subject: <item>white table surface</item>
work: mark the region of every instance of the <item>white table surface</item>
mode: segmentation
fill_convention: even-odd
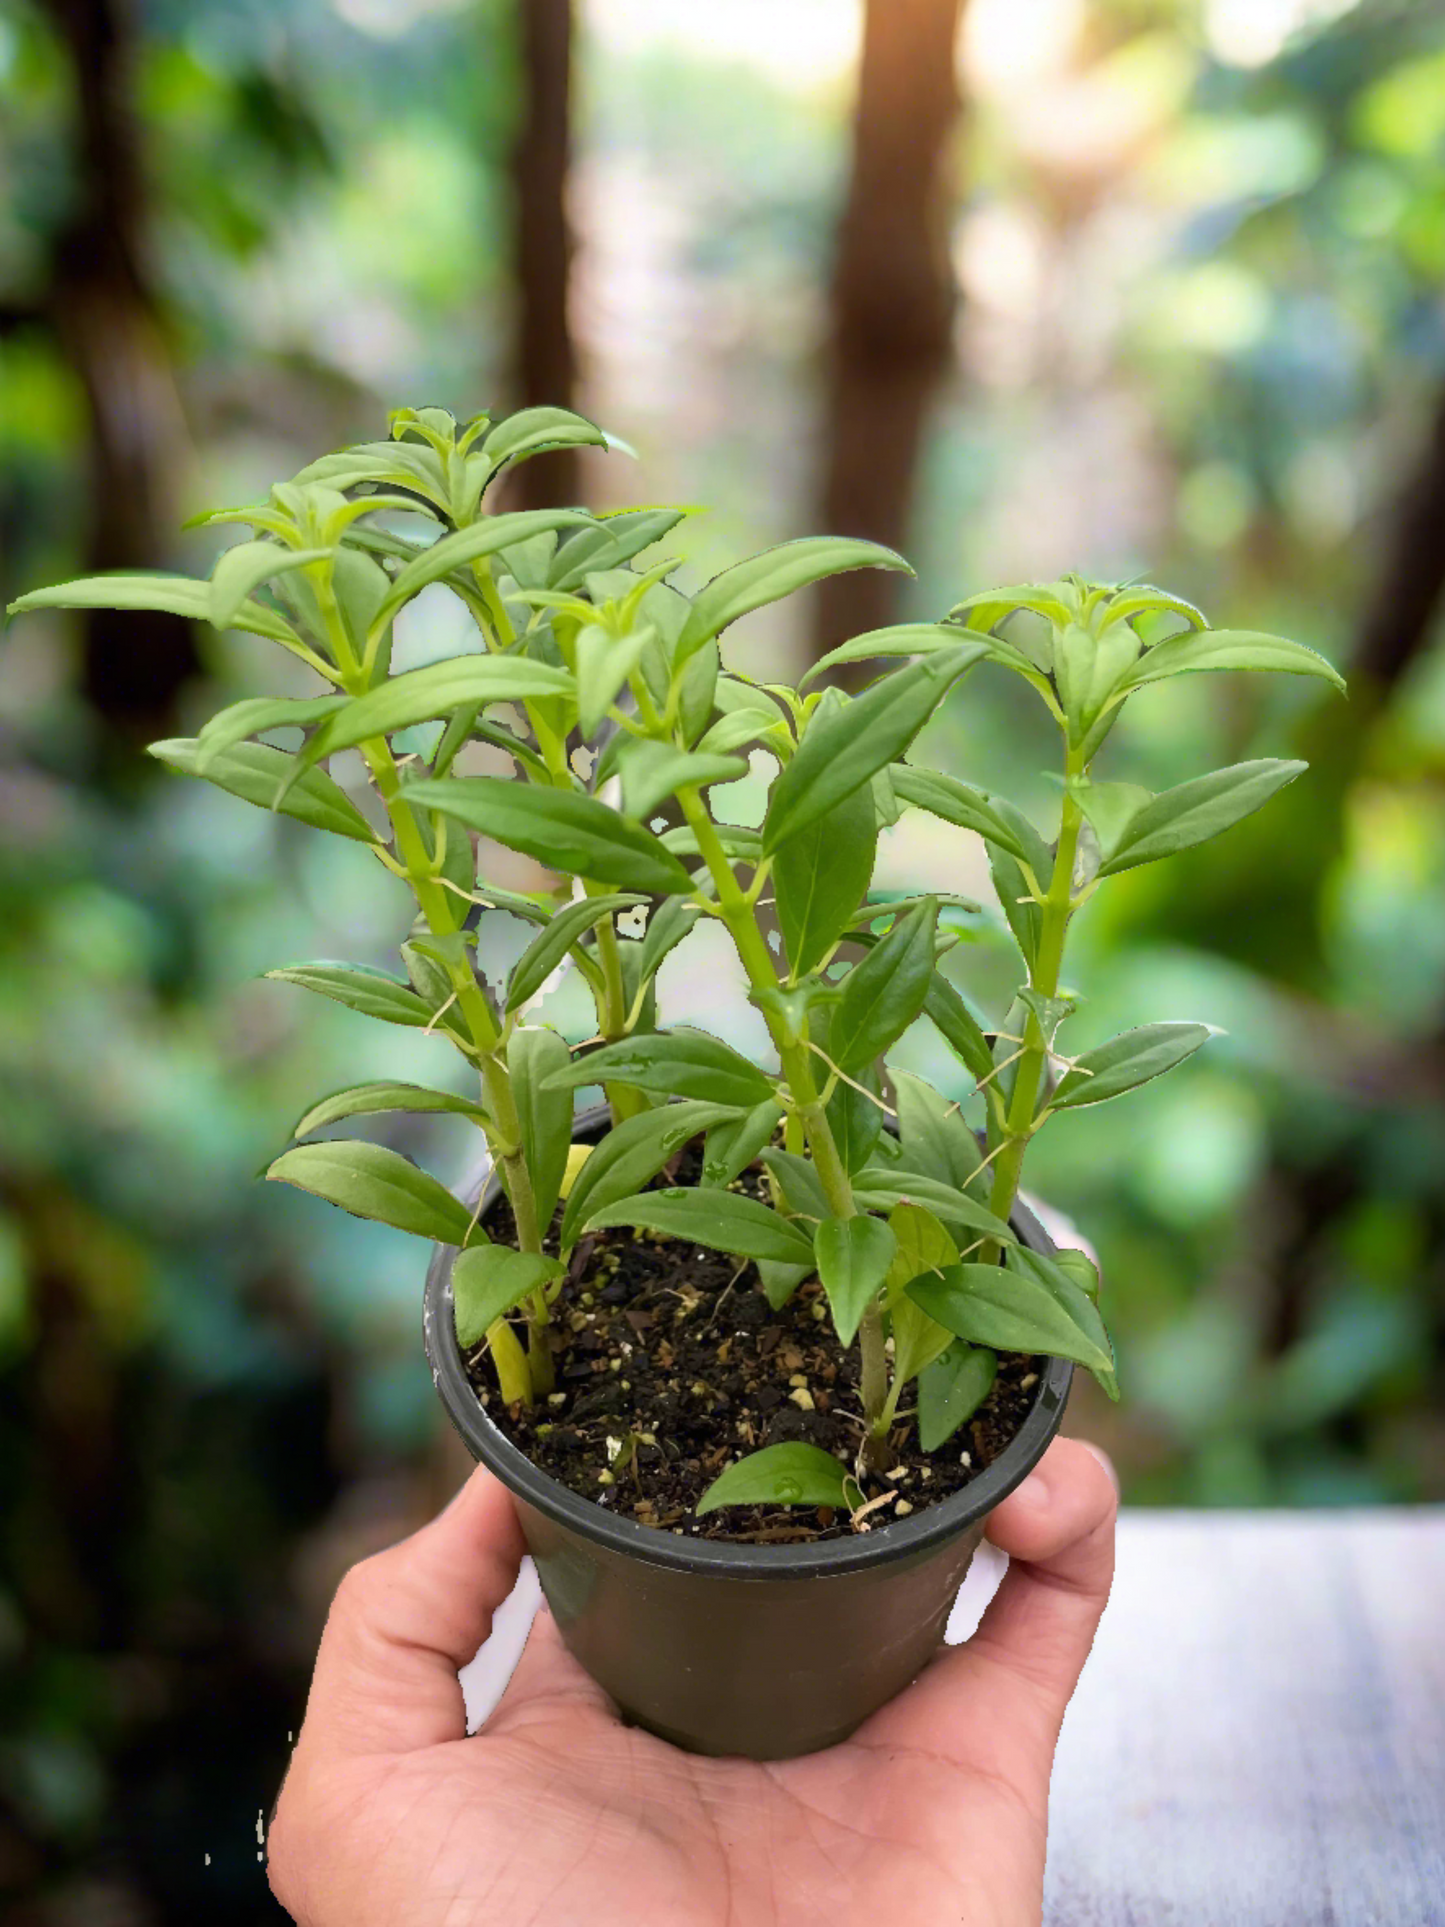
[[[1054,1778],[1045,1918],[1054,1927],[1432,1927],[1445,1921],[1445,1508],[1369,1512],[1269,1513],[1127,1512],[1121,1521],[1117,1581],[1092,1657],[1065,1722]],[[471,1726],[486,1716],[512,1670],[540,1596],[529,1561],[485,1648],[461,1674]],[[997,1583],[1004,1562],[987,1547],[976,1561],[949,1626],[949,1639],[967,1637]]]

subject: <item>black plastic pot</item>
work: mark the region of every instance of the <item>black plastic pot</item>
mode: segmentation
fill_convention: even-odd
[[[424,1305],[424,1342],[438,1392],[465,1444],[511,1489],[547,1600],[569,1649],[633,1722],[693,1752],[767,1759],[795,1756],[838,1743],[914,1678],[933,1657],[989,1513],[1032,1469],[1059,1428],[1073,1374],[1068,1361],[1048,1360],[1030,1415],[1003,1454],[962,1492],[869,1534],[817,1544],[760,1547],[687,1539],[613,1515],[544,1474],[500,1431],[476,1397],[455,1338],[451,1282],[455,1248],[438,1246],[429,1270]],[[1014,1231],[1032,1249],[1053,1248],[1037,1217],[1020,1205],[1013,1214]],[[579,1116],[575,1136],[601,1134],[605,1110]],[[486,1169],[484,1213],[500,1187]]]

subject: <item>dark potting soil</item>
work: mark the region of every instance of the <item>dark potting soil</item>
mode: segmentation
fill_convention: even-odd
[[[698,1519],[694,1508],[708,1486],[736,1457],[767,1445],[802,1439],[853,1464],[862,1435],[858,1348],[840,1345],[817,1280],[804,1283],[781,1310],[771,1308],[753,1263],[645,1231],[616,1227],[582,1239],[551,1312],[557,1390],[531,1410],[504,1407],[485,1342],[465,1354],[467,1373],[489,1415],[534,1464],[574,1492],[640,1523],[696,1538],[751,1543],[803,1543],[842,1538],[936,1503],[967,1486],[1007,1446],[1035,1401],[1042,1360],[1000,1353],[995,1386],[973,1417],[934,1455],[922,1452],[913,1419],[901,1420],[892,1433],[897,1462],[890,1476],[863,1479],[864,1500],[876,1502],[856,1524],[844,1509],[779,1506],[727,1507]],[[696,1182],[701,1159],[691,1146],[657,1184]],[[489,1234],[503,1244],[514,1234],[510,1208],[502,1198],[487,1217]],[[746,1173],[737,1188],[764,1196],[761,1170]],[[546,1244],[555,1255],[561,1209]]]

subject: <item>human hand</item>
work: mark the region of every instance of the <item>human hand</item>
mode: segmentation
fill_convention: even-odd
[[[1020,1927],[1040,1921],[1049,1778],[1060,1722],[1090,1647],[1112,1578],[1116,1497],[1103,1460],[1080,1443],[1056,1439],[1034,1473],[992,1514],[987,1535],[1012,1561],[972,1640],[941,1652],[920,1678],[837,1748],[770,1764],[691,1756],[620,1720],[610,1701],[566,1651],[549,1613],[539,1613],[517,1671],[490,1719],[468,1738],[458,1669],[472,1659],[515,1579],[524,1546],[508,1493],[480,1468],[444,1513],[413,1536],[352,1568],[341,1584],[321,1641],[307,1711],[269,1833],[270,1884],[302,1927],[758,1927],[875,1927]]]

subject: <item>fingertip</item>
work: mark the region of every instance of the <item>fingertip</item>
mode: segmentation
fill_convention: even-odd
[[[994,1510],[986,1528],[988,1539],[1012,1556],[1035,1562],[1054,1557],[1065,1548],[1111,1522],[1117,1508],[1118,1490],[1113,1468],[1104,1453],[1082,1441],[1061,1438],[1054,1441],[1026,1480]]]

